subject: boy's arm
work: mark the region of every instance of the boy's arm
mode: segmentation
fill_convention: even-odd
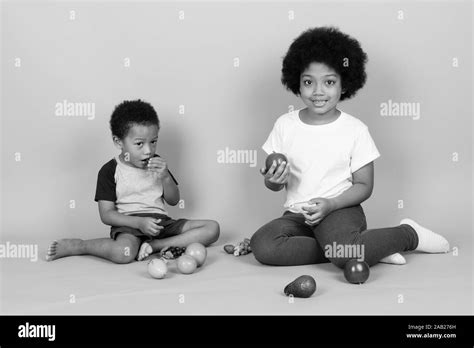
[[[180,198],[180,196],[179,189],[168,170],[166,170],[165,174],[162,179],[163,192],[163,196],[166,203],[172,206],[174,206],[179,202]]]
[[[107,225],[114,226],[125,226],[137,229],[139,228],[140,217],[134,216],[129,216],[120,213],[116,210],[115,203],[111,201],[101,200],[98,201],[99,211],[100,217],[102,222]]]
[[[158,174],[159,177],[162,182],[163,192],[163,197],[166,203],[172,206],[176,205],[179,201],[180,197],[179,190],[177,186],[177,183],[173,176],[170,172],[167,165],[166,161],[162,157],[157,154],[155,154],[150,160],[147,168]]]
[[[328,200],[332,203],[332,210],[335,210],[359,204],[368,199],[371,195],[373,190],[374,180],[374,165],[372,161],[352,174],[353,182],[353,186],[342,193],[338,196]]]

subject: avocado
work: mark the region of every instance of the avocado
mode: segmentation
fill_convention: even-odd
[[[316,282],[314,278],[308,275],[302,275],[284,287],[284,291],[285,295],[290,296],[288,295],[293,295],[294,297],[307,298],[313,295],[316,290]]]

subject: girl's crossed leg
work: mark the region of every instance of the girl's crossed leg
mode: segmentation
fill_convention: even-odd
[[[321,223],[313,227],[314,235],[322,247],[326,251],[326,255],[331,262],[340,268],[344,267],[347,261],[351,259],[362,259],[367,262],[369,266],[373,266],[383,259],[396,253],[413,250],[417,247],[418,243],[417,235],[414,229],[408,225],[399,225],[399,226],[367,230],[366,218],[361,204],[333,211],[321,221]]]
[[[264,264],[280,266],[290,266],[329,262],[329,260],[324,256],[324,252],[318,242],[314,237],[313,229],[309,225],[305,224],[305,220],[302,214],[297,214],[287,211],[280,217],[269,222],[256,231],[251,238],[250,244],[253,254],[258,261]]]
[[[257,260],[264,264],[277,265],[295,265],[330,262],[342,268],[349,259],[356,258],[363,258],[371,266],[383,259],[395,253],[402,251],[414,250],[418,242],[416,233],[408,224],[389,228],[366,230],[366,219],[361,205],[336,210],[330,214],[317,225],[312,227],[306,224],[303,215],[290,212],[285,212],[283,216],[270,222],[258,230],[251,239],[251,248]],[[345,248],[342,250],[359,251],[358,255],[350,255],[337,253],[338,248]]]

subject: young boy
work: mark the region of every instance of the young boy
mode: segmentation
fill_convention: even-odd
[[[110,237],[89,240],[73,239],[62,239],[51,243],[46,260],[51,261],[65,256],[82,255],[94,255],[120,264],[129,263],[136,259],[140,261],[168,246],[185,247],[194,242],[198,242],[206,246],[216,242],[219,236],[219,226],[216,221],[204,220],[171,219],[165,209],[164,202],[174,206],[180,201],[180,195],[176,180],[168,169],[166,161],[155,153],[160,125],[158,117],[153,107],[144,101],[137,100],[123,102],[115,108],[110,120],[113,142],[121,150],[120,154],[105,164],[99,171],[95,199],[98,203],[100,217],[103,223],[111,226]]]

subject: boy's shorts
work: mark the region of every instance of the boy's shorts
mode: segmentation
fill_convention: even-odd
[[[135,236],[139,238],[142,242],[151,240],[156,239],[161,239],[180,234],[182,231],[184,225],[189,219],[181,219],[175,220],[166,215],[155,213],[138,213],[136,214],[131,214],[128,216],[154,217],[152,218],[161,219],[161,221],[157,224],[165,228],[161,229],[159,235],[155,237],[148,235],[144,233],[140,230],[125,226],[111,226],[110,237],[115,240],[120,233],[127,233]]]

